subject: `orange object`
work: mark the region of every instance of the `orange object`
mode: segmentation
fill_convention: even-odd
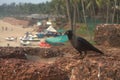
[[[43,48],[50,48],[51,46],[51,45],[45,42],[40,42],[39,46]]]

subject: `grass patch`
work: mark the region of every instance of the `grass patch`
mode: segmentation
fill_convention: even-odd
[[[93,37],[94,39],[94,25],[92,28],[88,26],[89,28],[87,30],[87,25],[85,24],[80,24],[79,23],[80,27],[76,29],[76,33],[79,37],[80,36],[84,38],[92,44],[95,45],[96,43],[95,44]],[[89,31],[88,32],[88,30],[89,30]]]
[[[96,45],[95,41],[94,40],[90,40],[89,42],[94,45]]]
[[[80,24],[80,27],[76,29],[76,34],[78,35],[87,37],[88,36],[94,36],[94,29],[90,29],[88,25],[88,29],[87,30],[87,25],[85,24]]]
[[[93,37],[94,39],[94,32],[95,26],[93,25],[88,25],[88,29],[87,30],[87,25],[83,23],[77,23],[78,26],[80,26],[76,28],[76,35],[79,36],[83,37],[84,38],[92,44],[95,45],[96,43],[95,44]],[[68,27],[68,25],[64,27],[64,30],[67,30],[71,27]],[[88,32],[88,30],[89,30],[89,31]]]

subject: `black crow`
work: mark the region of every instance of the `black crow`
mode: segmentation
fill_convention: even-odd
[[[80,53],[82,54],[80,55],[82,55],[84,51],[84,55],[86,55],[87,51],[93,51],[97,52],[101,54],[105,54],[104,53],[100,51],[100,50],[96,48],[86,40],[84,38],[76,36],[77,35],[74,35],[72,30],[69,30],[64,33],[68,36],[68,38],[74,48]]]

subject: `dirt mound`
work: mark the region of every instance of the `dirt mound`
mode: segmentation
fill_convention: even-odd
[[[49,58],[53,57],[62,56],[64,55],[64,52],[62,52],[58,49],[60,48],[51,47],[53,48],[34,48],[34,51],[33,48],[28,48],[24,49],[26,54],[35,55],[39,56],[43,58]]]
[[[18,60],[14,59],[1,59],[0,62],[1,67],[0,68],[0,80],[67,80],[68,76],[67,76],[66,72],[63,71],[58,68],[54,65],[40,63],[25,61],[27,60],[22,60],[16,59]]]
[[[0,80],[84,80],[119,80],[120,78],[120,49],[118,48],[106,48],[102,46],[102,48],[106,49],[105,54],[105,55],[100,56],[93,52],[88,52],[88,54],[84,59],[76,58],[77,51],[71,47],[55,47],[48,49],[33,48],[25,47],[6,47],[0,48]],[[51,54],[56,54],[64,53],[63,57],[60,57],[57,55],[57,58],[54,63],[46,63],[34,61],[27,60],[24,54],[28,54],[32,55],[41,56],[41,54],[45,54],[46,51],[49,51],[46,53],[53,55]],[[68,55],[71,54],[71,56],[65,56]],[[48,56],[49,57],[44,57],[46,58],[50,57]]]
[[[89,80],[119,80],[120,78],[120,59],[119,61],[117,57],[105,56],[100,56],[102,57],[98,56],[99,57],[95,56],[97,57],[91,57],[91,59],[87,57],[85,59],[81,60],[77,60],[73,58],[67,57],[69,58],[62,58],[58,60],[57,60],[55,64],[59,66],[59,68],[69,73],[67,74],[70,75],[70,80],[84,80],[82,79]]]
[[[50,57],[48,58],[59,56],[58,53],[59,55],[59,50],[57,49],[52,50],[51,48],[49,49],[34,48],[26,47],[0,47],[0,80],[68,80],[68,76],[66,72],[61,70],[57,66],[53,64],[41,63],[37,61],[35,62],[36,61],[31,61],[27,60],[26,56],[25,55],[25,54],[39,56],[43,58],[43,57],[47,58]]]
[[[2,20],[9,23],[13,25],[18,25],[27,26],[31,23],[29,21],[25,20],[21,20],[11,17],[6,17]]]
[[[22,59],[26,59],[25,54],[24,56],[25,53],[23,48],[13,47],[15,48],[11,47],[0,47],[0,58],[11,58]]]
[[[26,54],[30,55],[34,55],[44,58],[49,58],[53,57],[62,56],[65,54],[62,52],[57,48],[53,48],[47,49],[38,48],[24,47],[26,48],[22,47],[0,47],[0,58],[15,58],[22,59],[26,59],[25,53]]]
[[[120,25],[118,24],[101,24],[97,26],[95,32],[95,42],[99,45],[109,46],[114,47],[120,47]]]

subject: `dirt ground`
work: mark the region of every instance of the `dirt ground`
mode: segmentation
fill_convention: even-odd
[[[120,80],[120,48],[107,47],[101,46],[95,46],[104,52],[106,54],[102,55],[99,55],[98,53],[90,51],[84,59],[81,58],[76,50],[72,47],[63,45],[49,48],[31,47],[22,47],[21,48],[19,39],[16,41],[6,41],[5,38],[11,36],[19,38],[20,37],[24,35],[26,31],[31,32],[34,30],[31,28],[24,28],[21,26],[15,26],[5,22],[4,23],[1,19],[0,22],[0,67],[0,80]],[[11,47],[4,47],[9,43]],[[3,29],[2,27],[4,27],[4,31]],[[7,26],[7,31],[6,29]]]
[[[77,53],[79,53],[76,50],[71,47],[62,46],[60,47],[53,47],[49,49],[36,48],[24,47],[1,47],[0,50],[0,80],[119,80],[120,78],[120,49],[118,48],[109,48],[111,47],[106,48],[102,46],[97,46],[97,48],[102,49],[102,51],[106,54],[102,56],[94,52],[88,52],[88,55],[83,59],[79,58]]]

